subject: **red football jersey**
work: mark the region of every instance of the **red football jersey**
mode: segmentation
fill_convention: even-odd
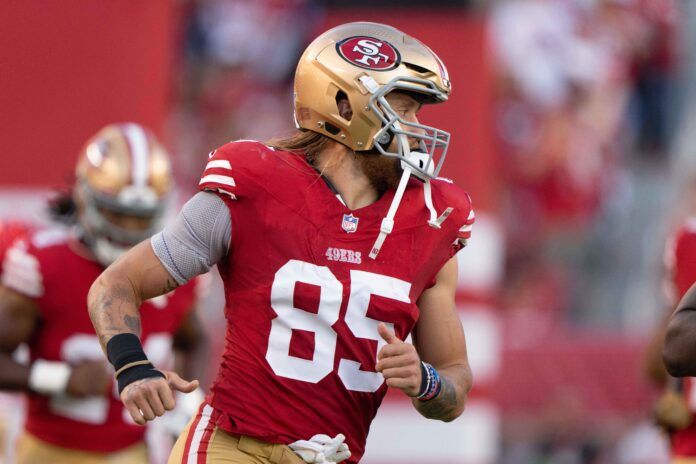
[[[454,208],[439,230],[428,226],[423,183],[411,179],[395,218],[395,226],[375,260],[368,258],[395,193],[389,190],[372,205],[350,211],[301,155],[274,150],[251,140],[227,144],[211,154],[199,188],[218,192],[228,205],[232,224],[232,239],[228,256],[218,267],[225,285],[227,329],[225,353],[208,401],[218,413],[216,425],[229,432],[251,436],[272,443],[289,443],[321,433],[332,436],[343,433],[352,452],[351,463],[358,462],[363,454],[368,430],[387,389],[381,374],[375,372],[376,354],[384,344],[377,332],[378,321],[386,322],[402,340],[411,332],[420,314],[416,302],[424,290],[433,284],[436,273],[462,247],[469,235],[474,218],[469,196],[445,179],[432,180],[432,198],[437,211]]]
[[[9,250],[2,278],[3,284],[35,301],[40,311],[41,321],[29,345],[32,360],[41,359],[74,363],[87,360],[106,360],[90,320],[87,307],[87,295],[91,285],[104,268],[91,258],[88,250],[65,229],[52,228],[35,232],[26,240],[19,241]],[[27,431],[41,440],[63,447],[87,451],[110,452],[122,449],[143,439],[145,428],[134,423],[120,401],[114,381],[113,394],[82,399],[66,396],[45,396],[32,393],[28,395]],[[145,302],[141,308],[143,346],[149,358],[157,367],[171,368],[171,341],[187,312],[193,307],[195,298],[195,280],[171,293]]]
[[[696,219],[688,219],[676,235],[673,242],[668,245],[667,255],[668,269],[678,302],[696,281]],[[675,456],[682,457],[696,457],[696,421],[690,426],[683,430],[675,432],[671,437],[672,451]],[[684,378],[684,393],[691,410],[696,414],[696,390],[693,378]]]

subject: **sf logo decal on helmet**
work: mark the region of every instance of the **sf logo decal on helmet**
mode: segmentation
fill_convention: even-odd
[[[376,39],[372,37],[362,36],[351,37],[341,41],[336,44],[337,50],[340,56],[350,63],[361,68],[379,71],[386,71],[396,68],[400,63],[400,55],[397,49],[387,42]]]

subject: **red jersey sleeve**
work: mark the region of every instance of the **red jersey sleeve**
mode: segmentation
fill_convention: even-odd
[[[471,197],[463,190],[457,186],[450,180],[442,178],[438,178],[433,181],[433,191],[435,195],[434,199],[438,207],[440,213],[448,208],[453,208],[449,218],[443,223],[443,227],[447,226],[456,229],[453,240],[451,250],[451,256],[453,256],[468,244],[468,241],[471,237],[473,225],[475,221],[475,214],[473,208]]]
[[[260,142],[243,140],[228,143],[210,153],[209,158],[199,183],[199,190],[218,192],[234,200],[242,198],[252,193],[258,183],[264,181],[253,174],[259,172],[264,161],[271,149]]]

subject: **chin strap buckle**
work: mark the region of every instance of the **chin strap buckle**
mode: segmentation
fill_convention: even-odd
[[[394,220],[387,217],[384,217],[381,224],[380,232],[385,234],[389,234],[392,232],[394,225]]]

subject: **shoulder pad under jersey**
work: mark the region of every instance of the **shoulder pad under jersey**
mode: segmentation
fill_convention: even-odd
[[[209,154],[209,158],[199,183],[199,190],[220,192],[235,200],[249,193],[267,176],[272,175],[268,170],[268,155],[275,150],[260,142],[249,140],[238,140],[224,145]]]

